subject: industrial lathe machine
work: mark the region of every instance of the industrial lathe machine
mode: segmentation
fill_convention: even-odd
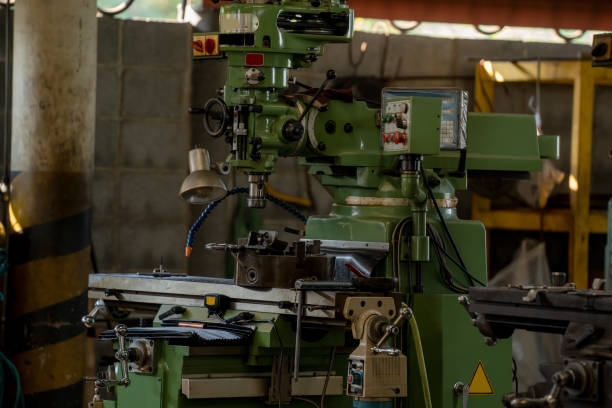
[[[202,116],[206,132],[229,145],[230,159],[215,165],[206,150],[199,148],[189,152],[190,174],[180,188],[181,198],[205,209],[188,233],[186,251],[225,251],[236,260],[232,279],[173,275],[162,270],[135,275],[91,274],[88,291],[96,306],[82,321],[91,327],[99,315],[123,308],[156,310],[151,327],[120,325],[102,333],[101,340],[115,343],[117,361],[97,378],[91,407],[253,407],[271,405],[301,407],[464,407],[479,408],[501,406],[503,396],[513,391],[511,343],[493,330],[484,341],[457,297],[487,283],[485,227],[479,222],[458,219],[456,190],[466,189],[469,175],[520,175],[541,169],[542,158],[556,159],[560,150],[557,136],[538,136],[532,115],[481,114],[468,112],[468,94],[458,89],[383,89],[380,101],[357,100],[350,92],[327,88],[336,76],[332,69],[317,90],[301,84],[295,69],[309,67],[323,52],[325,43],[349,43],[353,30],[353,12],[343,0],[232,2],[220,8],[220,32],[195,34],[193,42],[195,58],[228,58],[228,76],[222,95],[191,111]],[[253,231],[237,242],[208,244],[197,242],[197,229],[206,227],[206,219],[230,195],[243,195],[251,209],[274,205],[298,217],[305,225],[292,242],[282,241],[274,230]],[[296,157],[334,196],[330,214],[306,218],[266,190],[265,184],[279,157]],[[248,186],[228,189],[218,176],[229,171],[243,172],[248,178]]]

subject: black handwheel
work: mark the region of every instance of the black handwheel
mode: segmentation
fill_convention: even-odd
[[[203,125],[206,132],[211,136],[216,138],[224,134],[230,119],[230,116],[226,105],[224,101],[218,98],[211,98],[206,103],[203,109],[204,111]]]

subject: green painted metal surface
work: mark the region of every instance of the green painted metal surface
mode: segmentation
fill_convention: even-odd
[[[445,295],[423,294],[415,297],[414,311],[418,322],[427,363],[428,375],[434,407],[444,407],[463,408],[462,398],[454,393],[453,386],[459,381],[469,386],[479,362],[482,362],[493,391],[491,395],[469,395],[468,408],[481,408],[502,407],[501,400],[503,395],[512,391],[512,347],[511,340],[504,340],[493,346],[486,346],[479,332],[475,330],[464,309],[457,304],[457,295]],[[410,392],[408,407],[420,407],[424,405],[415,357],[412,351],[414,347],[408,346],[411,351],[409,355],[409,386]]]

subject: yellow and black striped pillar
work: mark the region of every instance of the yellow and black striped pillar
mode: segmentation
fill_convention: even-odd
[[[91,179],[93,167],[97,41],[96,0],[63,0],[59,2],[44,0],[18,0],[15,7],[13,75],[12,166],[13,171],[11,204],[13,228],[9,250],[11,269],[9,274],[8,309],[8,322],[5,341],[12,360],[19,370],[27,407],[82,407],[83,379],[85,356],[85,331],[80,319],[87,311],[87,277],[91,269]]]

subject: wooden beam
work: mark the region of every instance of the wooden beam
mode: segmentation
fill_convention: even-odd
[[[573,217],[570,233],[569,280],[575,282],[578,288],[587,288],[589,283],[588,268],[589,226],[590,206],[591,161],[594,96],[594,78],[592,74],[590,61],[581,61],[579,74],[574,84],[573,97],[573,107],[570,168],[570,206]]]
[[[382,19],[477,24],[511,26],[565,28],[603,30],[612,30],[612,2],[599,0],[584,0],[579,3],[573,0],[493,0],[393,0],[378,1],[372,0],[349,0],[348,5],[355,10],[357,17],[366,17]]]

